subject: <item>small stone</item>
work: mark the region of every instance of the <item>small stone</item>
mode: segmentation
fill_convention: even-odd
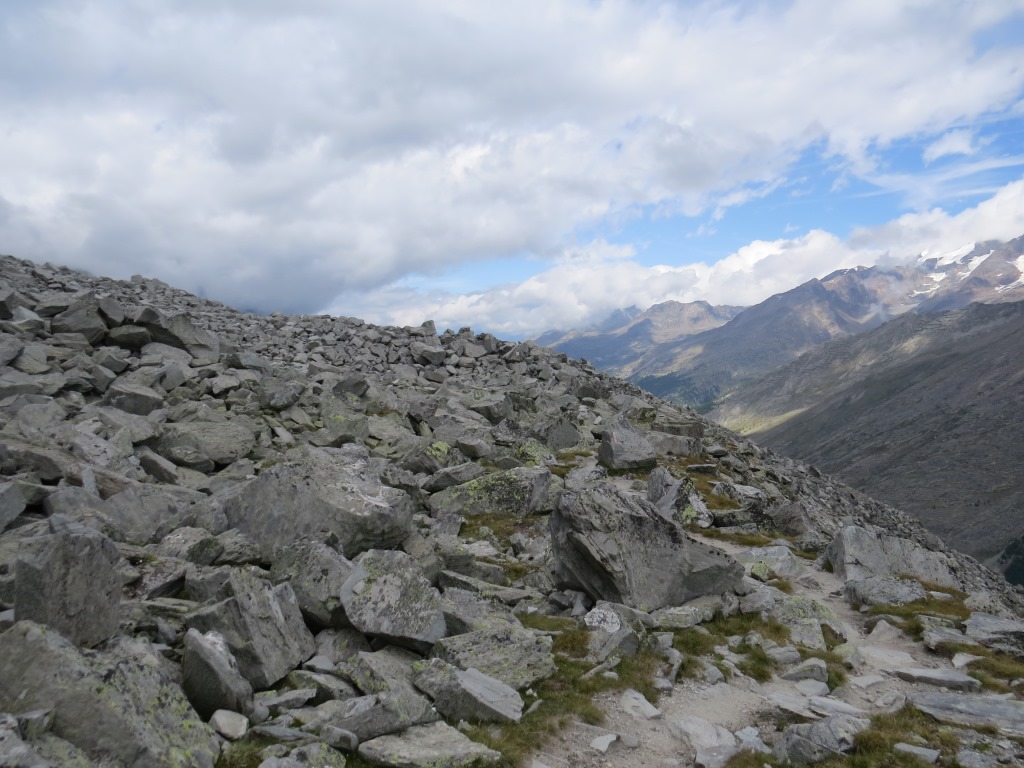
[[[615,743],[618,739],[618,735],[613,733],[609,733],[600,736],[594,739],[590,743],[590,747],[602,754],[606,754],[614,742]]]
[[[654,720],[662,718],[662,712],[648,701],[640,692],[633,689],[627,689],[622,695],[620,699],[620,704],[625,712],[635,719],[640,720]]]
[[[248,720],[245,716],[235,712],[227,710],[216,710],[210,720],[210,724],[219,734],[232,741],[242,738],[248,731]]]
[[[927,764],[935,764],[938,760],[941,753],[937,750],[930,749],[903,743],[898,743],[893,746],[894,751],[911,755]]]

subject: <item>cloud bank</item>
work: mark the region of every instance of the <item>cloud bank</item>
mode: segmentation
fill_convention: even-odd
[[[347,303],[377,319],[426,311],[512,333],[592,316],[617,294],[616,306],[705,290],[711,299],[720,280],[756,273],[757,290],[738,281],[729,303],[746,303],[772,286],[787,287],[826,261],[877,250],[816,231],[792,241],[751,244],[719,263],[647,269],[586,232],[598,225],[656,212],[661,216],[714,215],[756,199],[780,183],[800,155],[815,146],[836,167],[885,185],[876,150],[909,137],[930,137],[928,159],[959,157],[977,147],[962,126],[1019,108],[1024,79],[1021,46],[983,44],[984,34],[1024,11],[1018,0],[965,3],[925,0],[861,3],[604,0],[524,0],[514,3],[461,0],[378,0],[372,3],[162,0],[141,5],[80,0],[8,0],[0,30],[0,250],[123,277],[140,271],[246,309],[313,312]],[[435,276],[455,266],[511,257],[536,259],[540,273],[516,286],[427,300],[401,281],[410,272]],[[911,230],[939,226],[924,193]]]

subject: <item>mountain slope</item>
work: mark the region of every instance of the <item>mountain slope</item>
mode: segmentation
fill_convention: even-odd
[[[906,315],[860,336],[831,342],[731,395],[713,414],[726,425],[741,426],[760,442],[833,473],[859,489],[914,514],[932,530],[977,557],[992,557],[1024,530],[1019,511],[1024,505],[1024,490],[1019,481],[1019,468],[1024,462],[1024,440],[1017,419],[1024,402],[1024,302],[993,305],[975,304],[965,309],[930,315]],[[756,432],[750,428],[775,422],[776,426]]]
[[[898,266],[844,269],[775,296],[701,332],[692,322],[676,321],[666,312],[655,332],[645,331],[642,324],[658,306],[633,318],[629,333],[624,329],[611,334],[546,334],[540,341],[572,355],[587,357],[599,368],[624,377],[654,393],[707,411],[729,393],[825,342],[866,331],[908,311],[931,312],[963,307],[975,301],[1000,302],[1024,300],[1024,236],[1006,243],[994,241],[971,243],[950,252],[922,253],[915,262]]]
[[[551,331],[537,338],[536,343],[554,348],[574,358],[584,358],[602,370],[617,374],[620,368],[646,353],[657,345],[687,337],[723,325],[742,311],[742,307],[724,306],[713,306],[703,301],[688,303],[668,301],[653,306],[642,312],[635,307],[618,310],[592,329],[584,331]]]

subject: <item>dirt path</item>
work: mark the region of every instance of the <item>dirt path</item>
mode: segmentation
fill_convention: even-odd
[[[693,765],[694,751],[689,743],[673,734],[680,719],[693,716],[707,720],[733,733],[749,726],[755,727],[761,739],[770,745],[778,735],[779,708],[768,697],[782,693],[804,702],[809,701],[792,682],[775,677],[764,685],[742,676],[717,685],[690,679],[678,681],[671,692],[663,695],[656,705],[661,714],[657,719],[637,718],[624,711],[620,694],[606,694],[597,699],[607,717],[600,729],[577,722],[565,730],[537,755],[532,768],[593,768],[612,765],[621,768],[667,768]],[[828,700],[857,707],[870,714],[901,705],[904,695],[915,686],[898,679],[885,657],[891,652],[912,666],[952,668],[948,661],[927,651],[923,645],[896,631],[885,637],[866,633],[864,614],[852,609],[843,597],[843,580],[809,562],[802,562],[803,573],[789,579],[794,587],[794,594],[817,601],[829,609],[845,627],[848,644],[865,650],[869,658],[850,674],[850,682],[830,693]],[[699,536],[695,537],[734,556],[750,548]],[[593,743],[610,732],[622,736],[603,753]],[[910,662],[898,654],[909,654]]]

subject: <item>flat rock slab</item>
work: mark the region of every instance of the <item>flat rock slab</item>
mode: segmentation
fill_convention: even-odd
[[[942,687],[952,690],[973,693],[981,690],[981,682],[975,678],[955,670],[920,668],[902,668],[895,671],[896,676],[905,681]]]
[[[862,646],[856,650],[869,666],[880,671],[892,673],[899,669],[916,667],[917,662],[910,654],[899,650],[875,646]]]
[[[933,692],[912,693],[909,701],[921,711],[941,721],[973,726],[992,726],[1009,735],[1024,736],[1024,701],[1009,700],[996,696],[988,696]]]
[[[1024,621],[1000,617],[982,613],[972,613],[965,623],[966,633],[969,639],[987,647],[1016,656],[1018,658],[1024,658]]]
[[[507,625],[441,639],[435,644],[431,655],[444,660],[463,670],[474,668],[518,690],[523,690],[539,680],[549,676],[556,670],[549,637],[535,634],[523,628]]]
[[[463,720],[493,722],[518,722],[522,716],[524,703],[521,696],[514,688],[476,669],[461,670],[439,659],[435,658],[413,664],[415,686],[428,694],[439,712],[453,721]]]
[[[364,742],[359,746],[358,753],[361,757],[375,764],[392,768],[469,768],[480,765],[494,765],[502,758],[501,754],[471,740],[456,729],[442,722],[427,725],[413,726],[400,734],[383,736]]]
[[[396,550],[370,550],[363,555],[340,588],[340,600],[349,621],[362,632],[424,653],[447,632],[439,592],[427,581],[415,560],[404,552]]]

